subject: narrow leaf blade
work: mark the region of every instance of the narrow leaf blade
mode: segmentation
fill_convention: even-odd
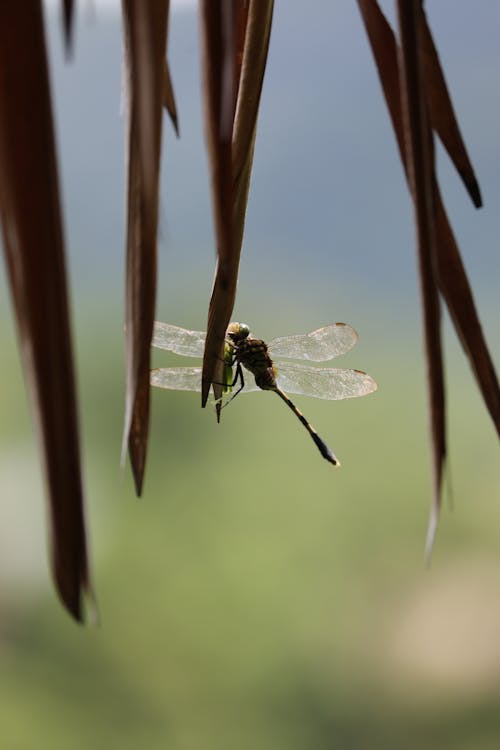
[[[122,463],[128,446],[137,495],[141,495],[146,461],[149,421],[149,389],[150,351],[153,328],[156,293],[158,204],[159,196],[159,168],[161,147],[165,60],[169,3],[160,0],[144,3],[139,0],[122,0],[125,41],[125,59],[127,72],[128,120],[127,256],[125,325],[126,331],[126,397],[125,420],[122,450]]]
[[[414,204],[426,357],[431,430],[433,477],[433,516],[438,516],[440,506],[443,468],[446,452],[445,427],[445,400],[439,300],[436,272],[436,236],[434,218],[434,156],[423,72],[420,15],[420,0],[398,0],[398,16],[401,41],[401,52],[399,59],[403,118],[407,171]]]
[[[223,379],[223,354],[224,338],[234,304],[239,260],[234,250],[232,213],[233,207],[231,142],[232,138],[236,87],[235,73],[236,32],[235,22],[238,3],[228,3],[223,0],[202,0],[201,5],[202,69],[204,78],[205,120],[205,129],[211,177],[211,187],[217,254],[216,274],[209,307],[206,339],[203,362],[202,389],[202,406],[206,405],[211,384],[216,398],[220,398],[222,391],[220,384]]]
[[[39,3],[30,3],[27,9],[23,3],[0,3],[0,196],[0,211],[11,292],[15,311],[22,362],[32,413],[43,461],[49,505],[52,572],[62,601],[76,620],[83,620],[83,595],[91,595],[86,543],[76,397],[74,379],[62,227],[56,158],[42,12]]]
[[[432,127],[439,136],[466,188],[475,207],[482,207],[482,199],[479,185],[462,137],[439,58],[428,23],[423,4],[420,8],[422,49],[425,69],[426,88]]]
[[[272,19],[273,1],[262,2],[233,3],[231,19],[225,16],[231,4],[220,3],[218,22],[213,3],[206,1],[203,5],[204,51],[204,64],[206,87],[206,127],[210,161],[212,168],[212,188],[218,255],[215,280],[209,307],[202,387],[202,405],[205,405],[211,383],[217,400],[221,395],[223,342],[234,304],[253,156],[257,117],[266,62]],[[233,71],[232,86],[227,83],[224,91],[222,70]],[[222,46],[221,28],[233,30],[225,38],[231,40]],[[232,102],[230,124],[227,116],[228,102]]]

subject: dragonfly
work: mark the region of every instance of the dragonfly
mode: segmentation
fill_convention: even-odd
[[[292,359],[318,363],[329,361],[349,351],[355,344],[358,338],[356,331],[346,323],[334,323],[308,333],[275,338],[267,344],[251,335],[248,325],[234,322],[227,329],[224,348],[223,406],[227,405],[238,393],[266,390],[276,393],[288,406],[308,432],[322,456],[333,465],[340,465],[339,460],[290,398],[289,393],[329,400],[337,400],[364,396],[376,390],[377,385],[373,378],[361,370],[318,367],[283,361],[275,364],[275,359]],[[156,321],[154,327],[152,346],[186,357],[203,357],[206,333],[182,328],[172,324]],[[165,389],[183,391],[201,391],[202,367],[169,367],[153,369],[151,373],[151,385]],[[254,376],[250,382],[245,378],[244,369]]]

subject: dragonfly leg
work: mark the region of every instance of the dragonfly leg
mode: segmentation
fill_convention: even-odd
[[[245,383],[244,381],[243,370],[240,362],[236,363],[236,370],[234,378],[232,384],[231,382],[231,387],[234,387],[239,379],[241,384],[238,390],[233,397],[239,393],[243,388]],[[234,365],[236,362],[231,363]]]
[[[239,379],[240,385],[238,389],[231,396],[227,402],[222,405],[222,408],[226,407],[241,391],[244,387],[245,383],[244,379],[243,370],[240,362],[236,362],[236,372],[233,380],[230,387],[233,388],[237,383]]]

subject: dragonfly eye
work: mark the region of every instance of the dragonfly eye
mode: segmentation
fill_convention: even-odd
[[[249,326],[245,324],[235,322],[230,324],[227,330],[227,335],[235,342],[241,341],[248,337],[250,332]]]

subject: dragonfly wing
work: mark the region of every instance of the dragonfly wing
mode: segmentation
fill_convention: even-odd
[[[318,362],[327,361],[346,353],[355,345],[358,337],[356,331],[349,325],[342,323],[334,323],[306,334],[275,338],[269,342],[269,350],[272,357],[281,357]]]
[[[201,375],[202,371],[200,367],[180,367],[176,368],[160,368],[151,370],[150,381],[151,385],[162,388],[171,390],[192,391],[201,392]]]
[[[339,400],[367,395],[377,389],[377,384],[370,376],[362,371],[350,369],[308,367],[303,365],[282,363],[278,368],[278,375],[277,380],[278,384],[285,392],[330,400]]]
[[[152,346],[175,353],[182,356],[193,357],[202,357],[204,349],[206,333],[201,331],[194,331],[186,329],[167,323],[155,321],[153,335]]]
[[[190,391],[201,392],[202,367],[173,367],[171,368],[159,368],[151,370],[150,379],[150,385],[169,390]],[[244,393],[260,390],[252,376],[245,378],[245,385],[241,392]],[[237,384],[232,388],[228,387],[227,393],[223,397],[223,401],[228,400],[237,389]]]

